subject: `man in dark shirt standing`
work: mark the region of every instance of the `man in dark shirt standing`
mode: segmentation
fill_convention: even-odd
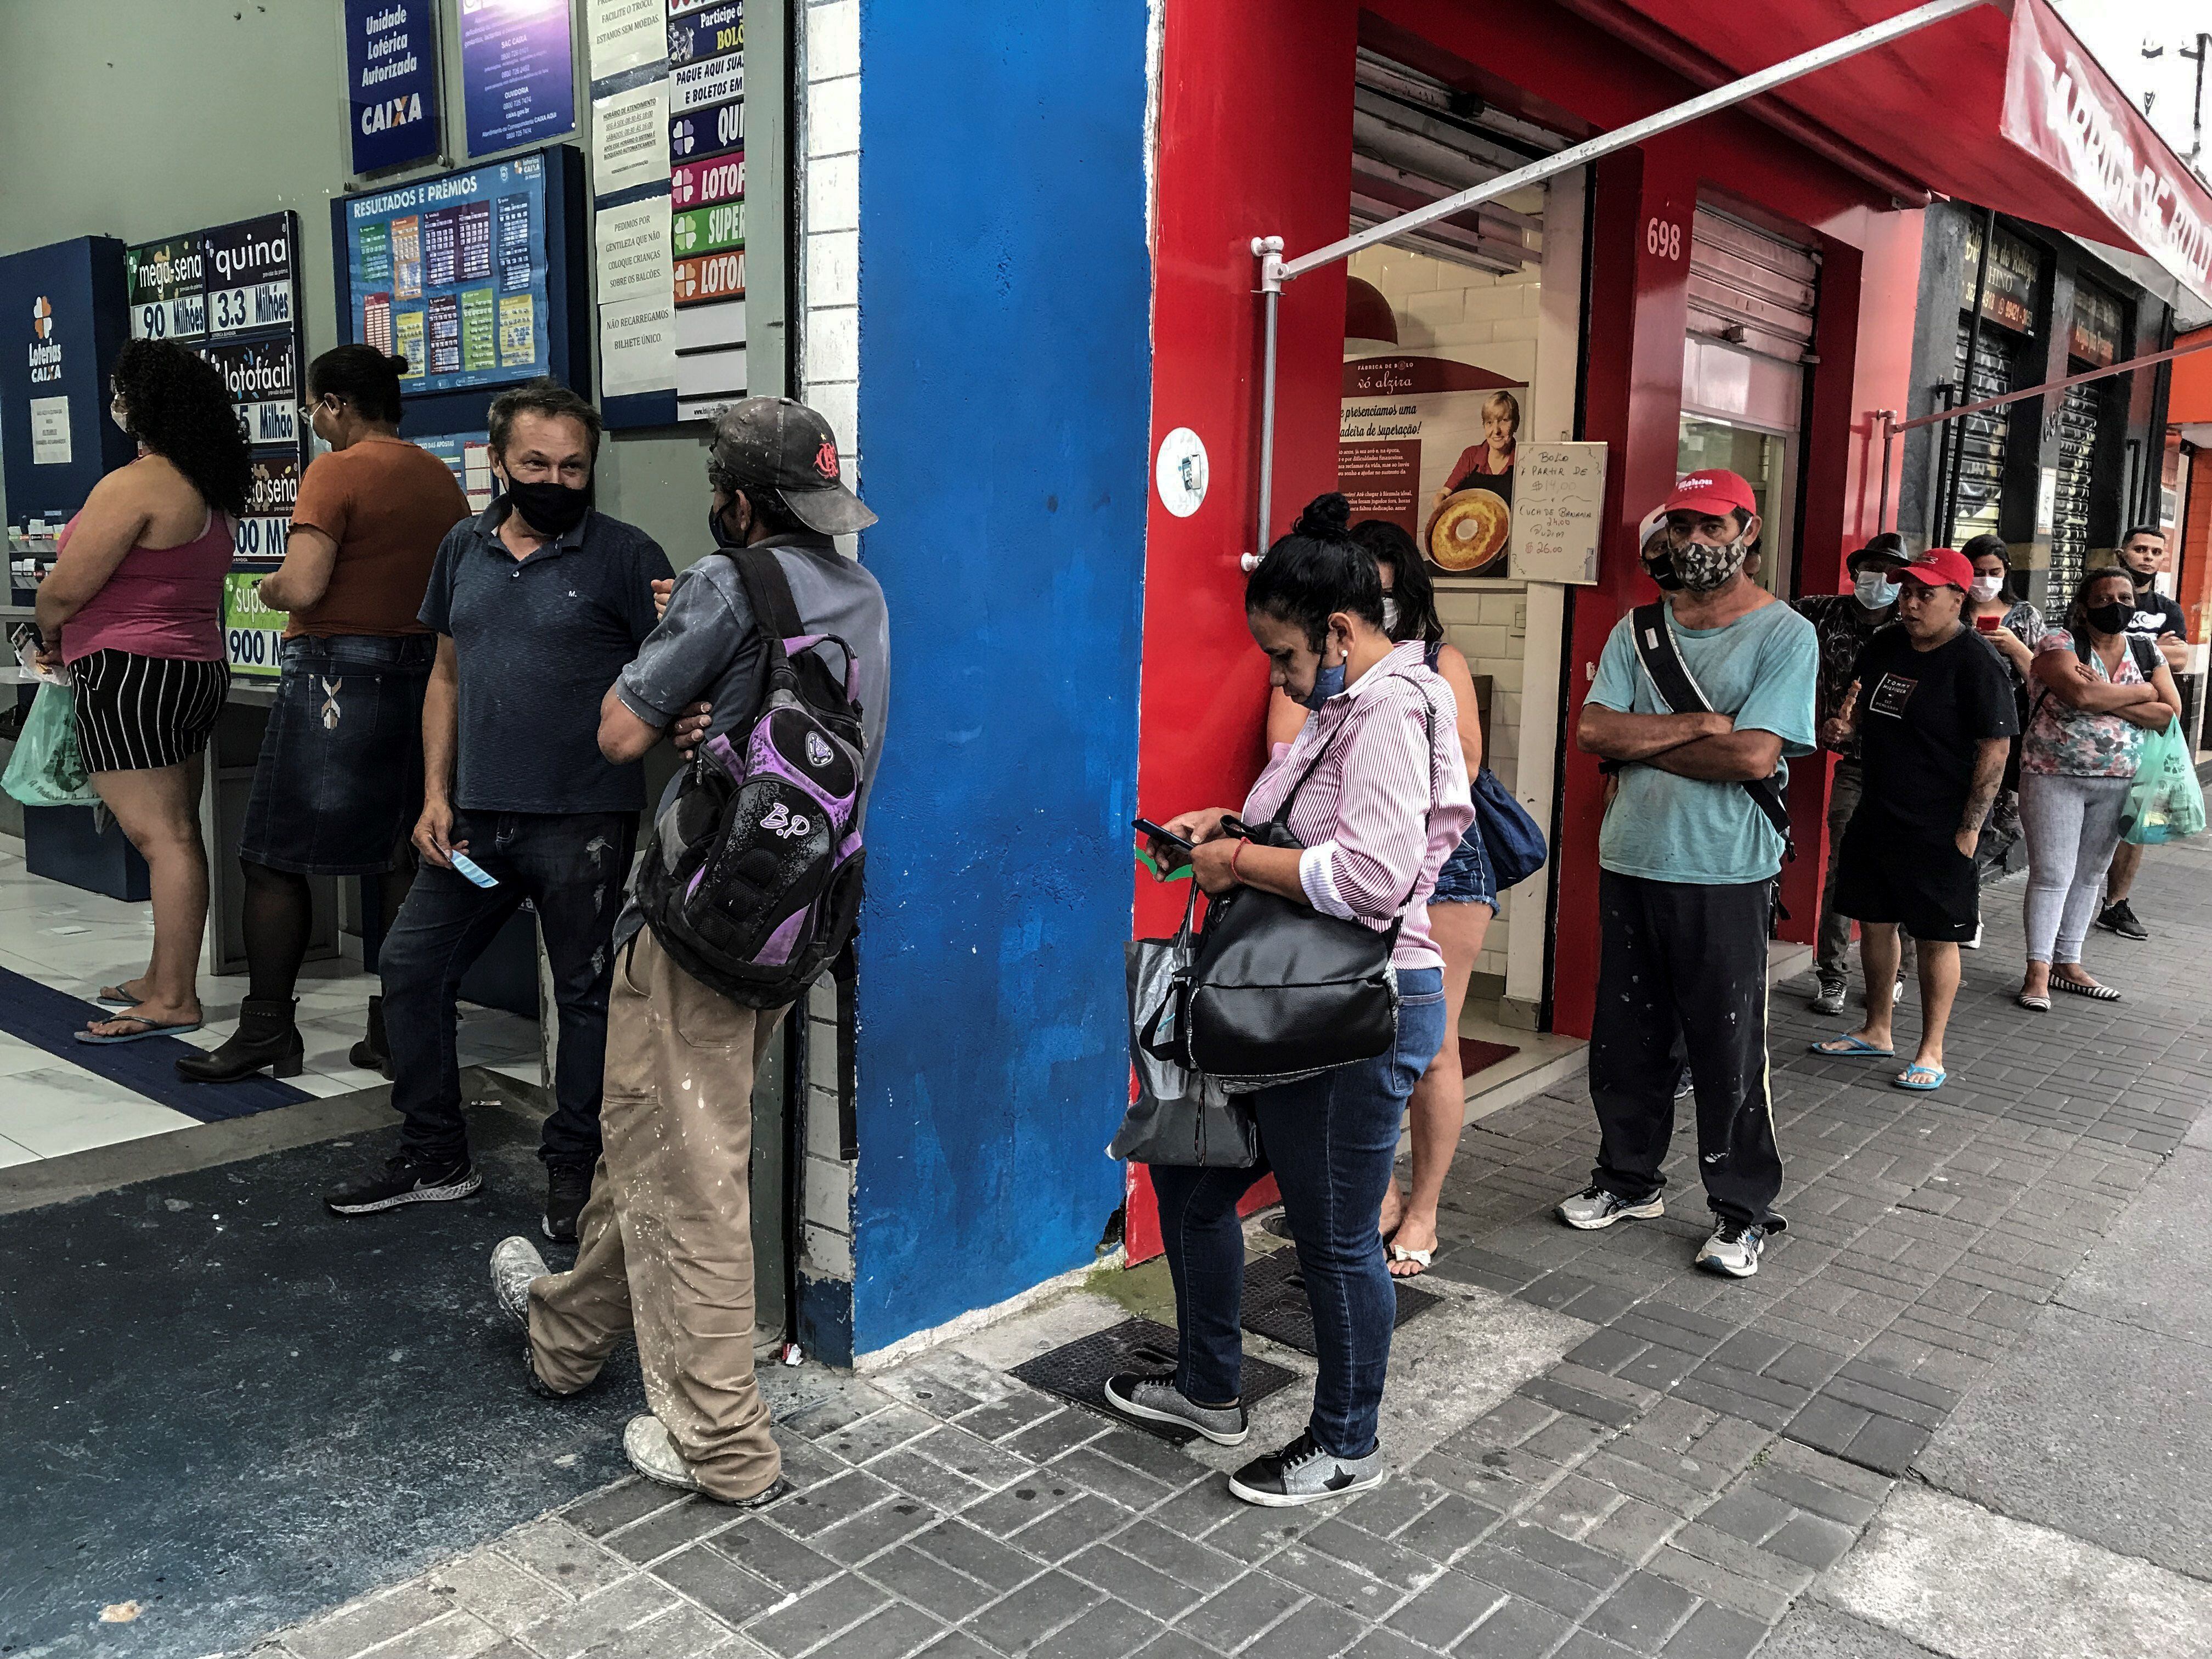
[[[502,493],[483,514],[459,523],[441,545],[420,617],[439,638],[423,711],[424,807],[412,838],[423,867],[380,952],[395,1106],[405,1118],[400,1152],[379,1170],[327,1194],[327,1207],[347,1216],[469,1196],[482,1185],[469,1155],[454,1042],[459,982],[525,898],[538,915],[560,1020],[554,1109],[544,1126],[540,1155],[549,1172],[544,1230],[552,1239],[572,1240],[600,1149],[599,1118],[614,927],[645,801],[641,766],[607,762],[597,741],[601,696],[655,624],[652,583],[672,574],[665,554],[647,534],[592,510],[591,477],[601,430],[598,411],[567,388],[544,380],[500,394],[489,410],[489,454]]]
[[[1936,548],[1899,573],[1899,626],[1881,629],[1860,655],[1849,723],[1859,743],[1864,792],[1843,837],[1834,895],[1838,908],[1861,923],[1863,961],[1870,993],[1887,988],[1898,969],[1900,924],[1917,940],[1923,1027],[1913,1063],[1893,1079],[1898,1087],[1927,1092],[1945,1082],[1943,1038],[1960,977],[1960,946],[1979,926],[1979,892],[1973,853],[1998,790],[2018,719],[2009,677],[1994,649],[1960,621],[1973,567],[1956,550]],[[1866,1022],[1857,1030],[1813,1045],[1815,1052],[1836,1057],[1891,1057],[1893,999],[1869,994]]]
[[[1846,720],[1848,695],[1861,653],[1877,630],[1894,619],[1898,591],[1896,574],[1909,560],[1899,535],[1882,532],[1845,558],[1853,585],[1850,592],[1808,596],[1794,602],[1794,607],[1814,626],[1820,653],[1816,727],[1822,746],[1838,752],[1826,813],[1829,857],[1816,934],[1817,992],[1811,1006],[1815,1012],[1832,1014],[1842,1012],[1848,984],[1851,919],[1838,909],[1834,900],[1838,854],[1844,830],[1862,796],[1862,773],[1857,745]]]
[[[2155,591],[2153,583],[2166,558],[2166,539],[2162,530],[2147,526],[2130,528],[2118,551],[2118,564],[2130,574],[2136,589],[2136,609],[2126,632],[2151,639],[2157,645],[2171,672],[2178,678],[2186,669],[2188,659],[2187,623],[2174,599]],[[2148,939],[2149,933],[2133,911],[2130,901],[2133,882],[2142,862],[2145,847],[2124,841],[2116,851],[2107,872],[2106,899],[2094,925],[2121,937],[2137,941]]]

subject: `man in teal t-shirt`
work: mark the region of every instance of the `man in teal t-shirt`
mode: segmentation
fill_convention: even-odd
[[[1696,1256],[1698,1266],[1739,1278],[1755,1273],[1765,1237],[1784,1224],[1771,1207],[1782,1183],[1766,1075],[1766,963],[1775,884],[1786,842],[1746,784],[1784,779],[1784,757],[1814,751],[1818,647],[1813,627],[1742,573],[1760,524],[1749,484],[1732,471],[1690,474],[1668,499],[1642,558],[1665,597],[1662,614],[1680,660],[1710,708],[1679,714],[1660,695],[1638,651],[1632,617],[1623,617],[1608,639],[1579,722],[1577,744],[1618,768],[1600,839],[1601,965],[1588,1070],[1601,1143],[1590,1187],[1558,1206],[1562,1221],[1584,1230],[1662,1213],[1661,1167],[1674,1129],[1674,1082],[1686,1057],[1695,1085],[1700,1171],[1717,1227]]]

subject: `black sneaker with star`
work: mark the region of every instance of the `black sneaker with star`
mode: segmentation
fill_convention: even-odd
[[[2101,929],[2133,941],[2146,941],[2150,936],[2149,932],[2136,915],[2128,900],[2124,899],[2103,907],[2096,918],[2095,925]]]
[[[325,1206],[335,1214],[350,1216],[376,1213],[411,1204],[452,1201],[469,1197],[480,1189],[483,1180],[465,1155],[458,1162],[431,1164],[403,1152],[388,1160],[380,1170],[334,1188],[325,1195]]]

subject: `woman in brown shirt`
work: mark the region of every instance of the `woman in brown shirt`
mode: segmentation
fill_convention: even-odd
[[[421,710],[435,638],[416,618],[440,541],[470,510],[460,487],[445,462],[399,437],[401,360],[356,343],[325,353],[310,364],[303,415],[331,448],[307,468],[294,509],[283,564],[258,585],[264,603],[289,613],[276,700],[265,731],[240,845],[250,986],[237,1031],[214,1052],[177,1062],[189,1080],[233,1081],[265,1067],[289,1077],[302,1067],[294,990],[313,921],[309,877],[392,873],[421,806]],[[380,999],[371,998],[368,1040],[353,1050],[354,1064],[383,1068]],[[386,926],[407,884],[397,877],[381,883]]]

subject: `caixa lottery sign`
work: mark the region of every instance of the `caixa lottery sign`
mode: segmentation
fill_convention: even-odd
[[[673,267],[674,304],[679,307],[744,296],[745,289],[744,251],[741,249],[675,260]]]
[[[130,330],[132,338],[196,340],[206,333],[206,304],[204,274],[204,246],[199,235],[189,235],[125,249],[125,269],[130,312]]]
[[[744,193],[744,158],[742,151],[736,154],[675,165],[671,171],[672,206],[679,212],[692,208],[741,200]]]
[[[695,108],[679,108],[670,117],[670,153],[672,162],[681,163],[690,158],[712,156],[739,149],[744,144],[744,100],[739,96]]]
[[[208,332],[211,335],[291,325],[295,320],[292,215],[276,214],[203,232]]]
[[[289,333],[257,340],[218,342],[202,348],[200,355],[217,369],[228,390],[249,444],[258,446],[295,445],[298,441],[298,368],[294,339]]]
[[[289,617],[263,604],[258,589],[264,572],[234,571],[226,578],[223,619],[226,657],[234,673],[266,678],[276,677],[281,670],[281,642]]]

